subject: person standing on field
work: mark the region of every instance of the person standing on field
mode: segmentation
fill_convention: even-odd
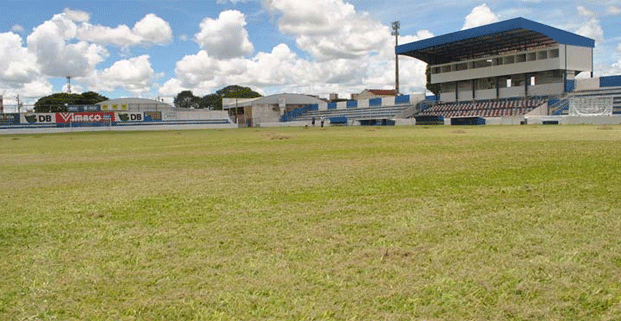
[[[321,123],[321,128],[325,127],[324,126],[325,118],[323,115],[321,118],[320,125]]]
[[[315,120],[316,121],[315,117],[312,117],[311,122],[311,123],[314,128],[315,124]]]

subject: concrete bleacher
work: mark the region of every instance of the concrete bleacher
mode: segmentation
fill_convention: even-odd
[[[542,98],[529,98],[527,99],[515,99],[503,100],[481,101],[476,101],[452,103],[439,103],[421,111],[415,116],[443,116],[447,118],[460,117],[507,117],[524,115],[532,111],[536,108],[546,103],[548,99]]]
[[[357,120],[380,119],[391,119],[395,117],[395,115],[410,107],[410,105],[402,105],[398,106],[389,106],[373,107],[361,108],[339,109],[317,110],[309,111],[300,116],[295,119],[297,121],[311,121],[314,116],[315,119],[337,117],[347,117],[348,120]]]

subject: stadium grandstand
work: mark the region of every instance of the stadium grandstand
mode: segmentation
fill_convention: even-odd
[[[445,118],[472,117],[510,117],[536,115],[610,116],[621,113],[621,77],[593,78],[593,56],[594,40],[523,18],[516,18],[401,45],[396,47],[396,54],[411,57],[427,62],[430,74],[430,84],[437,88],[436,101],[426,102],[406,116],[440,116]],[[581,74],[589,77],[576,78]]]
[[[397,55],[413,57],[428,64],[431,85],[435,87],[437,93],[432,96],[419,95],[385,96],[374,98],[358,95],[358,100],[306,106],[283,115],[280,121],[306,121],[320,117],[346,119],[351,123],[365,124],[372,120],[407,118],[417,118],[417,123],[461,123],[450,121],[454,118],[485,118],[488,122],[474,121],[478,123],[517,124],[526,122],[529,117],[544,121],[544,117],[561,116],[595,116],[581,122],[620,122],[614,117],[621,117],[621,76],[593,78],[593,56],[595,43],[592,39],[523,18],[516,18],[401,45],[394,48]]]

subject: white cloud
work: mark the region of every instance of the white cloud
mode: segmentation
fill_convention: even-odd
[[[90,14],[86,12],[78,10],[72,10],[68,8],[65,8],[63,12],[64,15],[70,19],[75,22],[88,22],[90,19]]]
[[[468,29],[480,26],[489,24],[500,21],[499,16],[494,13],[485,3],[484,3],[472,9],[471,13],[466,16],[464,26],[463,24],[462,30]]]
[[[582,24],[578,29],[576,33],[583,36],[594,39],[597,41],[604,41],[604,31],[600,24],[600,20],[593,18],[588,21]]]
[[[309,53],[316,59],[322,61],[341,58],[350,59],[356,59],[380,50],[385,44],[386,39],[390,36],[389,28],[365,14],[356,12],[354,6],[341,0],[323,0],[311,1],[283,0],[268,0],[264,2],[268,10],[279,15],[278,22],[278,27],[281,32],[295,36],[298,47]]]
[[[143,43],[150,43],[163,45],[168,43],[172,41],[172,30],[168,22],[159,17],[154,14],[147,14],[144,18],[136,23],[133,29],[134,33],[140,37]]]
[[[186,90],[190,90],[187,88],[182,86],[181,82],[180,80],[176,78],[172,78],[167,81],[161,86],[160,86],[158,91],[160,95],[167,97],[171,97],[175,96],[182,91]]]
[[[13,87],[20,86],[24,83],[29,82],[32,78],[38,74],[38,69],[36,63],[36,58],[33,54],[29,53],[27,49],[22,46],[22,38],[18,35],[9,31],[8,33],[0,33],[0,82]]]
[[[102,91],[113,91],[120,88],[124,89],[135,94],[145,93],[149,91],[153,85],[153,80],[155,73],[151,65],[150,58],[147,54],[132,58],[117,61],[110,67],[100,71],[97,71],[86,80],[91,90]]]
[[[51,83],[44,79],[36,79],[32,81],[27,83],[26,83],[20,91],[20,93],[23,97],[30,98],[36,98],[47,95],[53,93],[53,87]]]
[[[147,46],[155,44],[164,45],[172,41],[172,30],[169,23],[153,14],[149,14],[136,23],[132,29],[125,25],[120,25],[114,28],[98,25],[93,25],[86,23],[79,25],[77,32],[77,38],[81,40],[101,44],[110,44],[122,47],[126,47],[140,45]]]
[[[226,59],[246,56],[252,53],[253,46],[249,39],[249,35],[245,27],[246,23],[244,14],[236,10],[228,10],[220,13],[218,19],[206,18],[200,24],[201,31],[195,35],[196,42],[213,57],[217,58]]]
[[[24,29],[21,25],[17,24],[16,24],[11,27],[11,31],[15,32],[16,33],[20,33],[24,31]]]
[[[618,7],[614,5],[610,5],[607,10],[609,14],[613,15],[617,15],[621,14],[621,9]]]
[[[311,55],[302,57],[285,44],[276,45],[270,52],[258,52],[252,57],[237,56],[217,57],[207,47],[193,55],[188,55],[177,62],[175,70],[176,77],[165,82],[159,89],[159,95],[171,97],[183,90],[192,90],[195,95],[204,95],[231,84],[236,84],[265,89],[265,93],[287,92],[326,95],[333,92],[350,93],[358,92],[366,88],[394,88],[394,39],[390,34],[389,28],[363,13],[357,13],[353,6],[340,0],[321,0],[309,4],[291,0],[274,0],[265,2],[266,7],[279,16],[277,22],[280,30],[295,37],[297,46]],[[425,63],[415,59],[401,56],[400,61],[401,92],[420,92],[425,85]],[[400,36],[400,44],[433,37],[428,30],[422,30],[413,35]]]
[[[82,41],[75,43],[67,43],[67,40],[75,38],[77,33],[77,25],[64,14],[59,14],[35,28],[33,32],[27,37],[28,50],[36,56],[42,73],[48,76],[55,77],[62,77],[71,75],[75,77],[86,76],[94,70],[95,65],[104,60],[108,53],[103,47]]]
[[[182,35],[179,35],[179,39],[182,41],[184,41],[184,42],[189,40],[189,39],[188,35],[184,34],[180,34]]]
[[[595,13],[592,11],[588,9],[583,6],[578,6],[577,9],[580,15],[582,16],[591,17],[595,16]]]

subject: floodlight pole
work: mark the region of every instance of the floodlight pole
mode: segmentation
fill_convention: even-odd
[[[392,24],[392,31],[391,35],[395,36],[395,89],[397,96],[399,93],[399,62],[398,55],[396,52],[396,48],[398,45],[398,39],[399,35],[400,23],[399,21],[394,21]]]

